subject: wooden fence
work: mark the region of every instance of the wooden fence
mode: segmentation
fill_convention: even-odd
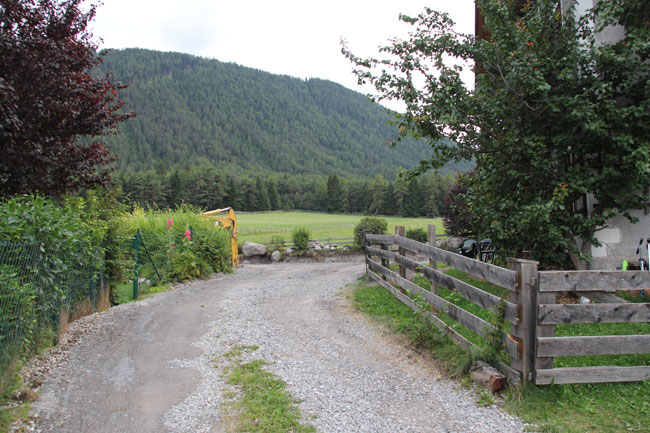
[[[434,246],[435,228],[430,225],[428,245],[405,238],[403,226],[396,228],[396,235],[366,235],[366,262],[371,278],[391,292],[401,301],[443,330],[454,340],[463,346],[470,347],[474,345],[440,318],[441,312],[479,336],[499,334],[505,350],[510,357],[510,364],[500,363],[499,368],[514,385],[524,379],[540,384],[643,380],[650,378],[650,366],[620,367],[553,368],[554,357],[595,354],[627,354],[650,353],[650,335],[585,337],[554,337],[555,323],[590,323],[631,321],[636,322],[650,322],[650,303],[631,304],[612,294],[617,290],[629,290],[650,287],[650,272],[538,272],[536,261],[509,259],[510,270],[459,255]],[[510,332],[499,330],[492,324],[441,297],[438,292],[439,285],[458,294],[465,299],[484,309],[501,309],[505,321],[510,322]],[[503,288],[509,296],[507,300],[437,270],[439,262],[460,270],[475,278],[490,282]],[[600,304],[555,305],[557,293],[566,291],[590,294]],[[430,281],[430,291],[424,289],[406,278],[407,270],[421,274]],[[431,306],[431,311],[423,311],[412,298],[419,295]],[[428,258],[428,266],[407,257],[407,251]],[[390,262],[400,265],[398,273],[390,269]],[[399,251],[390,251],[389,246],[397,246]]]

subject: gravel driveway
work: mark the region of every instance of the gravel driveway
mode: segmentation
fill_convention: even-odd
[[[40,400],[33,405],[36,422],[33,431],[89,433],[206,432],[218,433],[227,431],[221,412],[224,390],[223,355],[236,346],[259,346],[257,350],[245,354],[245,359],[263,359],[269,363],[267,368],[284,379],[307,421],[323,433],[336,432],[522,432],[524,427],[521,421],[507,414],[497,406],[477,407],[475,392],[467,390],[444,378],[429,359],[407,348],[398,339],[369,322],[352,308],[342,289],[364,273],[362,258],[358,256],[332,262],[283,263],[242,266],[236,273],[186,285],[135,303],[125,304],[72,323],[67,341],[48,358],[32,366],[28,375],[31,380],[42,381]]]

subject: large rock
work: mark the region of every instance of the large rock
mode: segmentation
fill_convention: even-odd
[[[272,262],[279,262],[281,259],[281,255],[280,251],[275,250],[271,255],[271,258]]]
[[[266,255],[267,251],[267,246],[259,244],[253,242],[247,241],[242,245],[242,251],[245,257],[262,256]]]
[[[465,238],[464,237],[450,236],[446,241],[446,247],[451,250],[455,250],[460,247]]]

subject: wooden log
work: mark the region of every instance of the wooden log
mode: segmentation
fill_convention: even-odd
[[[486,363],[478,360],[471,369],[470,376],[471,380],[485,387],[494,393],[495,393],[501,389],[506,385],[506,377],[493,367]]]
[[[602,367],[585,367],[545,369],[537,370],[535,383],[538,385],[547,385],[552,383],[559,384],[584,383],[626,382],[641,381],[650,379],[650,366],[637,366],[627,367],[606,366]]]
[[[516,272],[483,262],[466,257],[429,245],[420,243],[416,241],[406,238],[397,235],[395,240],[396,244],[405,249],[412,252],[424,255],[439,262],[442,262],[454,268],[468,273],[475,277],[488,281],[510,290],[515,290],[517,286],[517,276]]]
[[[594,355],[629,354],[645,354],[650,353],[650,335],[616,335],[612,336],[590,336],[568,337],[537,337],[537,356],[542,357]]]
[[[539,306],[538,317],[539,323],[546,325],[553,324],[586,323],[609,323],[650,322],[650,303],[628,303],[626,304],[589,304],[545,305],[543,304]]]
[[[542,271],[539,276],[539,283],[540,291],[567,291],[576,292],[593,291],[614,292],[618,290],[633,290],[650,289],[650,272],[644,271]]]

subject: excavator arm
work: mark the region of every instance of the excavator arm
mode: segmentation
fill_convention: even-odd
[[[234,210],[230,207],[214,210],[205,212],[202,215],[211,220],[215,221],[216,227],[229,228],[231,233],[232,264],[233,268],[237,267],[239,262],[238,259],[237,226],[236,218]]]

